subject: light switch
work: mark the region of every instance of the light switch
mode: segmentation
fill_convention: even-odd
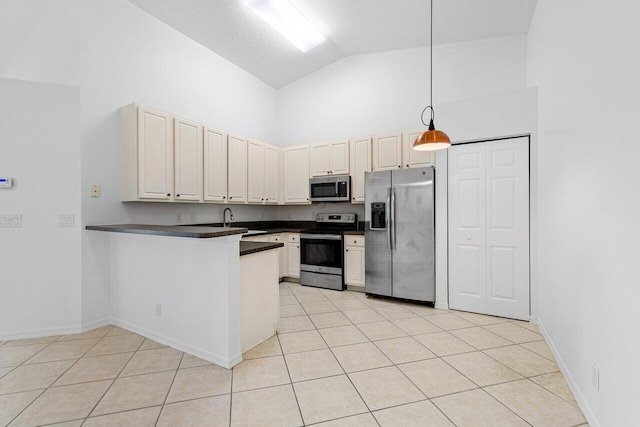
[[[18,214],[13,214],[9,215],[0,215],[0,227],[7,228],[20,228],[21,226],[22,216]]]
[[[59,220],[59,227],[74,227],[74,215],[60,215]]]

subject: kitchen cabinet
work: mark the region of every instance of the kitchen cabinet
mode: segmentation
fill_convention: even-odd
[[[351,191],[352,203],[364,203],[365,199],[365,172],[369,172],[372,170],[371,151],[371,137],[365,137],[350,140],[350,163],[351,185]]]
[[[372,168],[374,171],[385,170],[396,170],[402,168],[402,133],[393,133],[384,135],[374,136],[372,146]]]
[[[288,268],[287,275],[289,277],[300,278],[300,239],[299,234],[289,234],[288,238],[287,247],[287,264]]]
[[[265,204],[277,204],[279,199],[278,195],[279,165],[279,151],[277,147],[272,146],[265,144],[265,164],[264,187],[264,192]]]
[[[365,284],[365,243],[364,236],[354,235],[344,235],[344,248],[345,284],[349,286],[355,286],[364,288]]]
[[[252,140],[248,140],[247,147],[247,201],[250,203],[256,203],[261,204],[264,202],[265,184],[265,148],[263,143]]]
[[[299,204],[310,204],[309,197],[309,173],[310,169],[309,154],[309,146],[296,146],[292,147],[287,147],[283,149],[283,162],[284,174],[283,191],[284,203]]]
[[[421,135],[423,131],[415,131],[413,132],[404,132],[402,141],[403,153],[402,157],[403,161],[403,168],[407,169],[410,168],[426,167],[435,166],[435,151],[419,151],[413,149],[413,142]]]
[[[204,129],[203,155],[204,159],[204,180],[204,201],[209,202],[226,202],[227,196],[227,134],[214,128],[205,126]]]
[[[241,203],[247,201],[247,141],[245,138],[229,134],[228,139],[228,201],[234,203]]]
[[[200,124],[183,119],[174,118],[174,150],[175,166],[174,170],[175,180],[175,201],[200,202],[203,198],[203,184],[202,180],[203,168],[203,129]]]
[[[332,143],[312,145],[310,149],[310,167],[312,176],[320,176],[342,174],[349,174],[349,141],[341,141]]]
[[[248,202],[258,204],[277,204],[278,200],[278,148],[267,144],[252,140],[248,140],[247,186]]]
[[[287,245],[285,241],[286,236],[281,235],[268,235],[269,242],[283,243],[285,246],[278,248],[278,260],[279,274],[279,278],[285,277],[287,274]]]
[[[122,142],[121,201],[130,201],[146,200],[153,201],[172,201],[174,185],[174,163],[173,118],[168,114],[133,104],[131,104],[121,109],[122,129]]]

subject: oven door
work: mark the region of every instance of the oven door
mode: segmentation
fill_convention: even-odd
[[[301,270],[309,272],[342,275],[343,267],[343,251],[342,236],[333,234],[301,234],[300,239],[301,244],[300,251]]]

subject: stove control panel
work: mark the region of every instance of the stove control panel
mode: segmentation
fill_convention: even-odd
[[[338,214],[318,213],[316,216],[316,222],[327,223],[353,224],[356,222],[356,214]]]

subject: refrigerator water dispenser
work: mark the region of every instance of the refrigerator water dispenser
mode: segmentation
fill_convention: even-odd
[[[386,219],[386,203],[371,203],[371,216],[370,229],[375,230],[384,230],[387,228]]]

